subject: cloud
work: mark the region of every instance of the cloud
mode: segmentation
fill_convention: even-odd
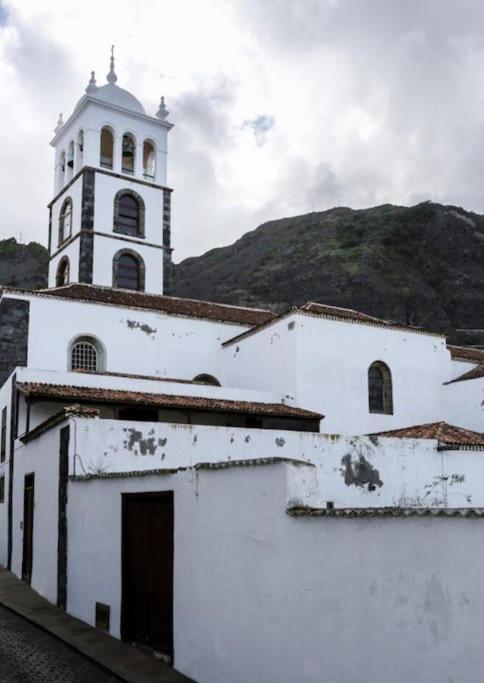
[[[118,84],[131,90],[153,114],[163,93],[175,128],[170,134],[168,163],[169,183],[173,188],[173,233],[176,260],[231,242],[264,220],[343,205],[359,208],[385,202],[405,204],[427,199],[455,204],[480,212],[484,211],[484,33],[484,4],[471,0],[408,0],[264,0],[181,0],[177,3],[143,3],[133,0],[102,3],[86,0],[81,8],[63,0],[0,0],[0,89],[7,105],[0,108],[3,157],[9,161],[0,167],[3,212],[1,236],[24,234],[24,238],[46,242],[47,222],[45,207],[52,192],[52,151],[47,145],[60,110],[66,119],[86,85],[91,68],[98,71],[98,82],[103,82],[111,42],[116,42]]]
[[[267,141],[268,132],[275,126],[275,117],[268,115],[260,115],[251,120],[247,120],[242,124],[242,128],[248,127],[253,130],[257,147],[262,147]]]
[[[8,13],[7,8],[2,4],[4,3],[0,3],[0,26],[5,25],[7,24],[8,18]]]

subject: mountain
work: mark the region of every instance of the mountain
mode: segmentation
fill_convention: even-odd
[[[375,316],[445,332],[454,343],[484,346],[484,217],[459,208],[426,202],[413,207],[386,205],[363,210],[341,208],[271,221],[244,235],[232,245],[212,250],[201,256],[187,259],[174,266],[171,295],[204,299],[220,302],[269,308],[280,311],[308,300],[357,309]],[[0,284],[39,289],[46,286],[48,257],[45,249],[37,243],[19,244],[13,239],[0,241]]]
[[[383,318],[445,332],[454,343],[484,345],[484,217],[456,207],[427,202],[411,207],[387,205],[363,210],[340,208],[267,222],[229,246],[212,250],[199,257],[186,259],[174,267],[172,295],[200,298],[226,303],[267,307],[279,311],[309,300],[356,309]]]

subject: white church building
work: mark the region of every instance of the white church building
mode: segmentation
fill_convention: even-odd
[[[49,207],[49,289],[33,291],[4,287],[0,300],[0,563],[66,612],[118,638],[152,648],[197,683],[409,683],[481,683],[484,675],[484,624],[484,350],[450,346],[442,334],[381,320],[356,311],[311,302],[279,315],[267,311],[169,296],[171,190],[167,184],[167,139],[171,126],[163,98],[156,116],[149,115],[137,98],[117,85],[113,58],[106,85],[97,86],[94,75],[69,118],[59,120],[52,143],[55,151],[54,195]]]

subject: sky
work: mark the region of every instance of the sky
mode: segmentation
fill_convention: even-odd
[[[47,205],[53,192],[53,151],[49,144],[60,111],[67,119],[95,69],[99,86],[108,70],[110,46],[115,43],[118,84],[134,93],[152,115],[164,94],[174,128],[169,135],[168,182],[173,189],[172,236],[175,262],[229,243],[268,220],[341,206],[361,208],[387,203],[411,205],[428,199],[484,213],[484,2],[478,0],[240,0],[82,0],[0,0],[0,194],[2,201],[0,236],[47,243]]]

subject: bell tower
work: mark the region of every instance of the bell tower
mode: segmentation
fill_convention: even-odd
[[[51,144],[55,150],[54,196],[49,205],[49,288],[76,282],[155,293],[168,293],[172,251],[170,238],[171,190],[167,185],[167,137],[172,125],[167,119],[168,115],[163,96],[156,116],[148,116],[138,98],[117,85],[113,49],[106,84],[98,86],[93,72],[84,94],[66,121],[60,115]]]

